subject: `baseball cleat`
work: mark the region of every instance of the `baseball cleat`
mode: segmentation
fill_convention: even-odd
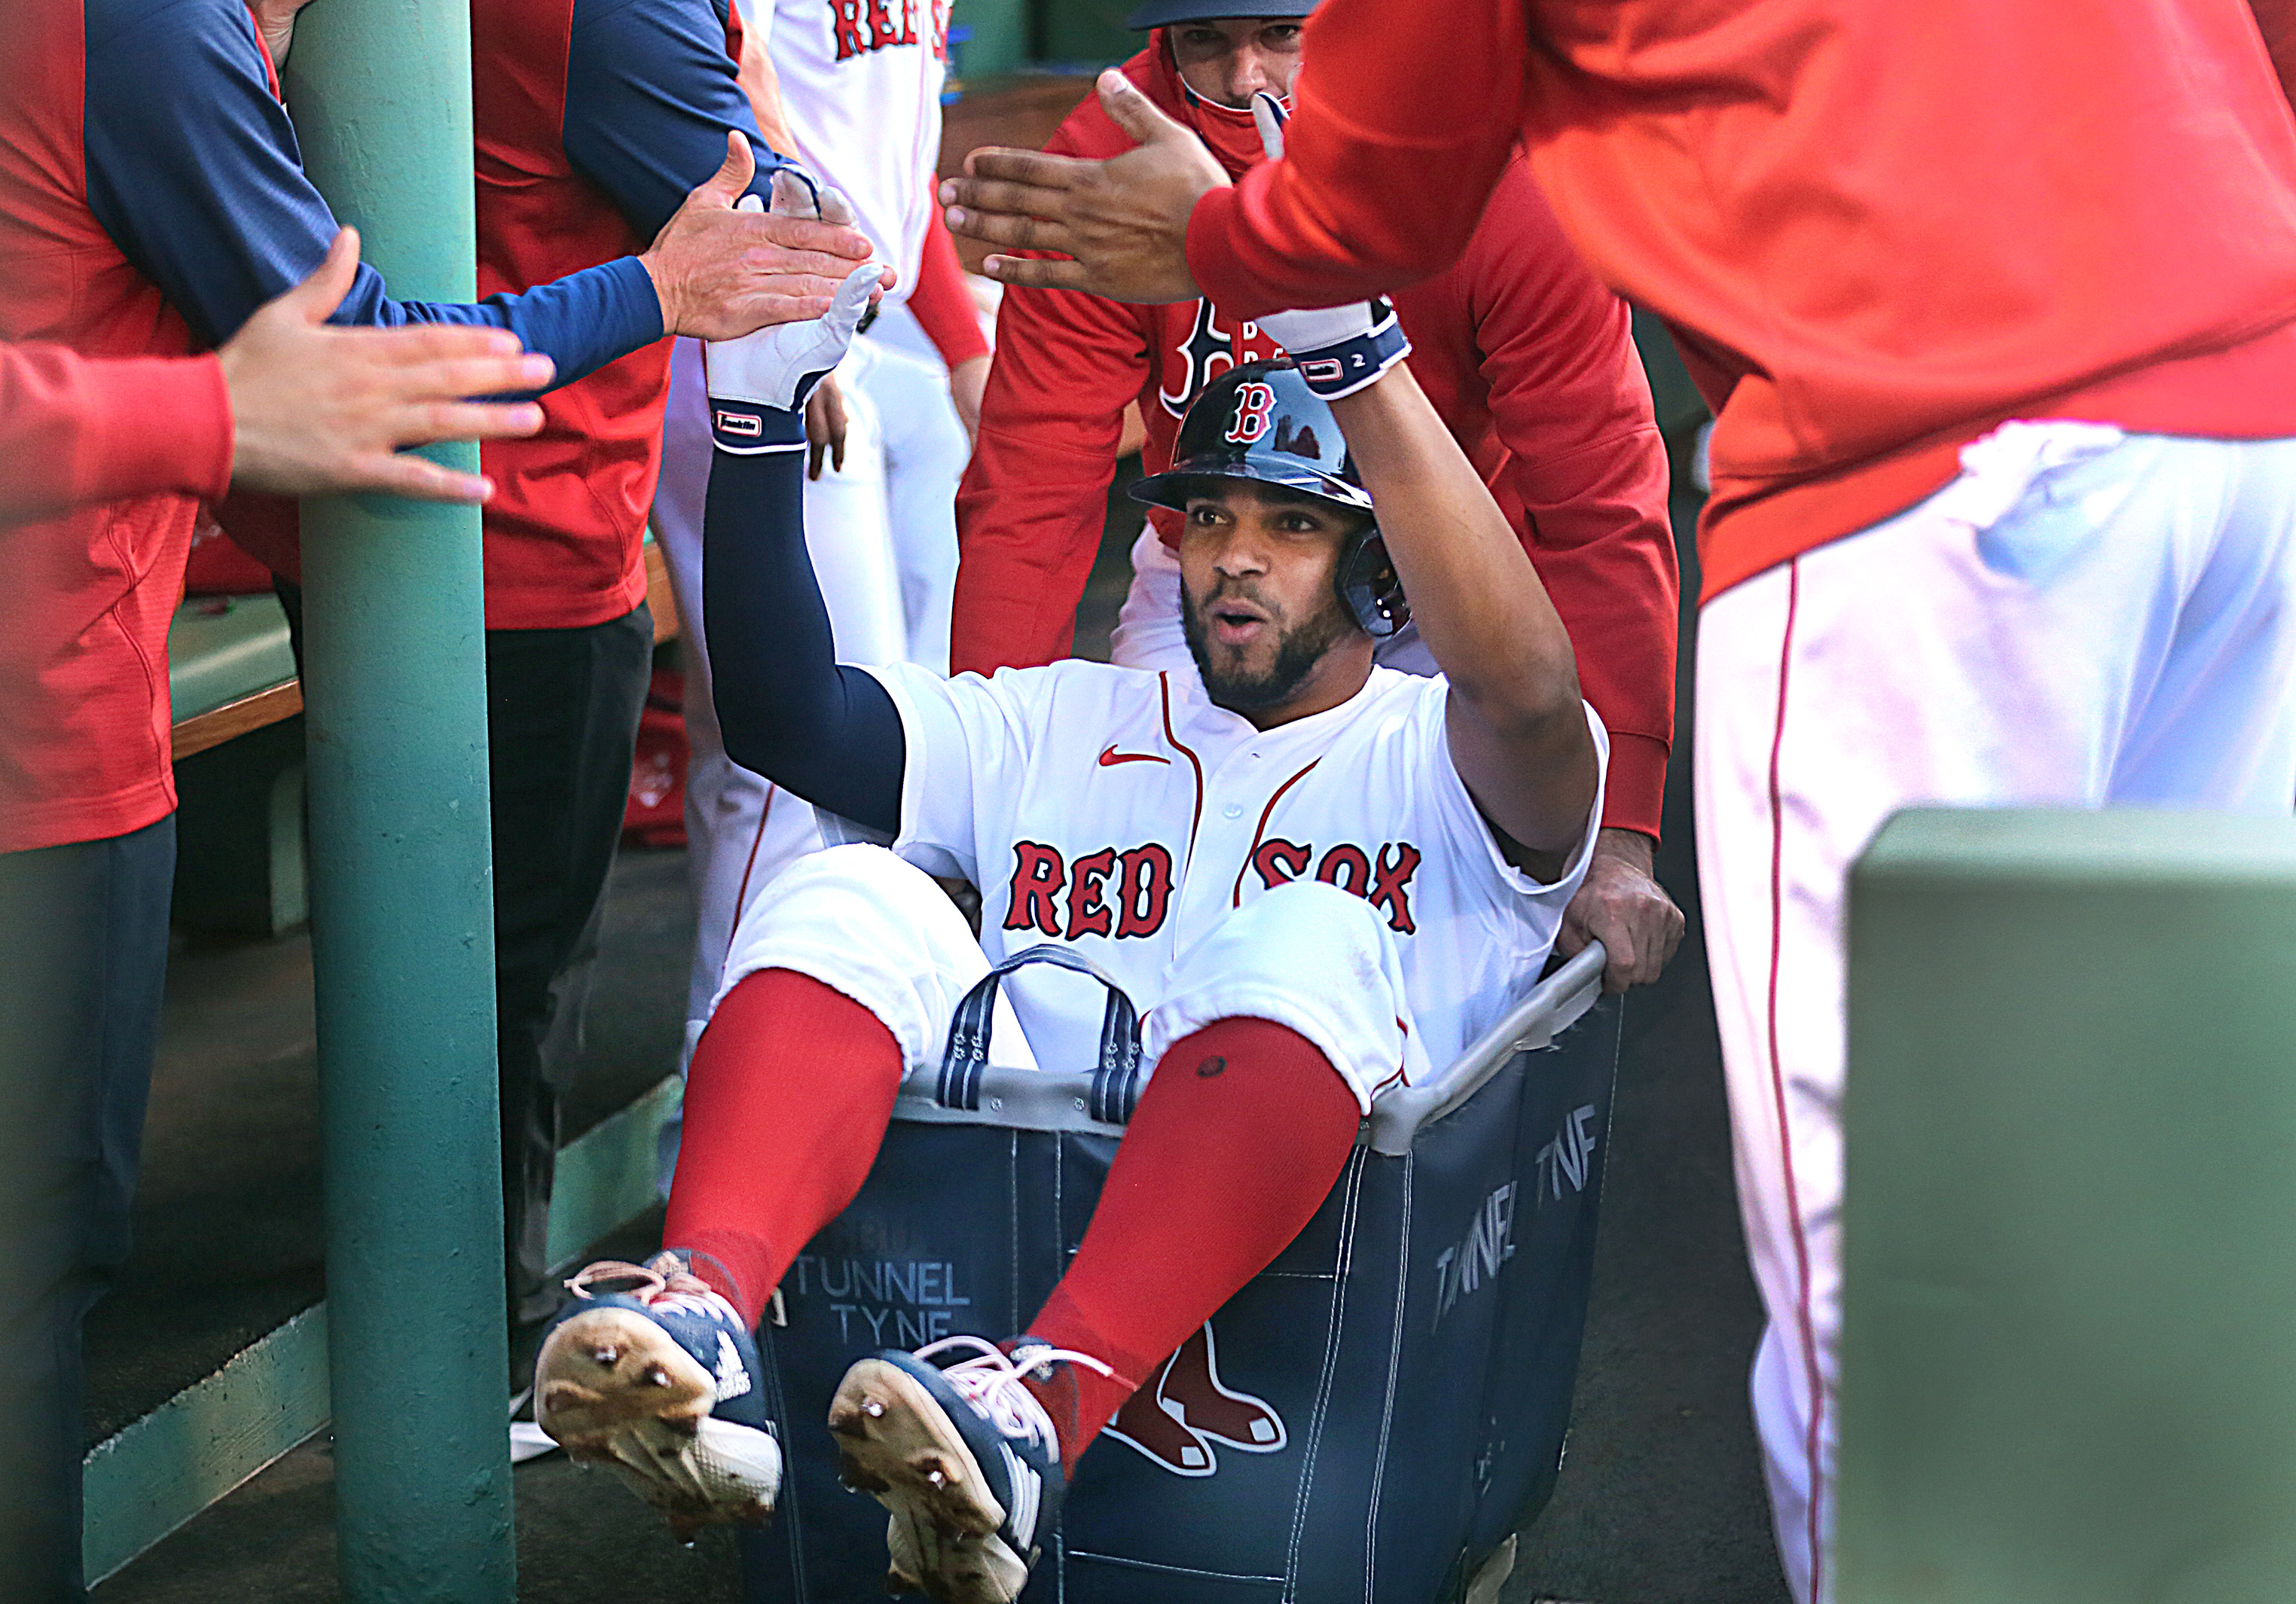
[[[908,1354],[887,1352],[852,1365],[831,1404],[829,1427],[839,1440],[845,1485],[872,1494],[888,1509],[889,1591],[921,1592],[942,1604],[1010,1604],[1020,1596],[1047,1534],[1056,1524],[1065,1485],[1056,1431],[1045,1408],[1023,1384],[1024,1377],[1058,1363],[1078,1363],[1108,1374],[1106,1366],[1088,1356],[1018,1338],[1008,1352],[979,1338],[959,1335]]]
[[[683,1256],[665,1251],[642,1266],[610,1260],[590,1264],[565,1283],[575,1297],[545,1336],[536,1366],[535,1415],[539,1427],[578,1461],[608,1464],[665,1518],[682,1542],[711,1523],[765,1524],[782,1482],[782,1454],[759,1382],[762,1372],[750,1333],[732,1304],[691,1273]]]

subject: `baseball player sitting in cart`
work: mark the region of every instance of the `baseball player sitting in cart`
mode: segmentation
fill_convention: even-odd
[[[969,1604],[1018,1597],[1079,1456],[1139,1384],[1305,1226],[1341,1173],[1372,1101],[1455,1057],[1538,973],[1587,864],[1600,817],[1606,733],[1581,697],[1570,644],[1518,538],[1400,360],[1408,347],[1384,302],[1262,319],[1292,360],[1242,365],[1209,385],[1185,418],[1173,467],[1133,493],[1182,512],[1182,604],[1201,678],[1074,660],[945,682],[910,666],[839,667],[800,528],[804,395],[840,355],[875,281],[861,270],[825,318],[709,347],[706,361],[716,438],[703,572],[719,715],[734,758],[885,842],[837,845],[783,871],[744,912],[691,1075],[685,1142],[659,1257],[586,1267],[537,1364],[538,1420],[575,1456],[611,1461],[678,1526],[761,1517],[779,1489],[778,1432],[750,1334],[794,1256],[860,1190],[907,1070],[939,1064],[955,1005],[993,962],[1042,943],[1071,947],[1136,1000],[1152,1071],[1073,1264],[1026,1331],[998,1342],[966,1336],[855,1363],[830,1408],[848,1478],[890,1510],[890,1586]],[[1089,1061],[1102,1003],[1041,965],[1005,988],[1038,1062]],[[1374,667],[1373,643],[1408,610],[1444,673],[1426,679]],[[978,940],[926,872],[969,876],[984,897]],[[775,209],[807,206],[785,179]]]

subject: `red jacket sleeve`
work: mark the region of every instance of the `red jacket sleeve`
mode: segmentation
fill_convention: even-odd
[[[1283,162],[1262,164],[1234,186],[1205,194],[1191,217],[1186,244],[1189,266],[1203,293],[1232,315],[1250,317],[1289,307],[1324,306],[1389,290],[1439,271],[1458,258],[1521,130],[1527,47],[1533,30],[1524,0],[1327,0],[1308,23]]]
[[[1136,313],[1118,303],[1071,291],[1009,288],[1003,298],[978,438],[956,501],[961,556],[954,603],[951,661],[954,672],[1045,664],[1071,652],[1075,614],[1103,535],[1124,407],[1139,394],[1148,370],[1147,340]]]
[[[1626,304],[1602,285],[1572,250],[1536,184],[1519,162],[1503,175],[1456,277],[1488,393],[1494,430],[1507,454],[1494,485],[1511,515],[1520,507],[1537,567],[1573,641],[1584,695],[1603,718],[1612,738],[1604,824],[1658,835],[1675,708],[1679,581],[1669,510],[1669,469]]]
[[[906,304],[941,356],[944,365],[952,370],[966,361],[991,354],[940,209],[935,204],[924,242],[916,281]]]
[[[58,515],[76,506],[167,491],[217,498],[228,484],[233,445],[229,397],[216,357],[92,359],[52,345],[0,345],[0,523],[25,522]]]

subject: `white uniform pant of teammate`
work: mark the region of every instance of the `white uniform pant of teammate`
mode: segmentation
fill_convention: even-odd
[[[918,358],[859,338],[839,370],[849,417],[846,468],[808,481],[804,491],[808,549],[829,611],[839,660],[869,666],[906,659],[945,668],[956,556],[953,495],[969,453],[943,375]],[[813,810],[727,759],[714,713],[703,621],[702,528],[711,446],[698,342],[675,341],[654,523],[673,585],[683,628],[686,724],[690,750],[685,813],[697,922],[681,1071],[701,1027],[743,899],[797,857],[822,844]],[[667,1186],[680,1126],[674,1115],[662,1136],[662,1184]]]
[[[1754,1273],[1769,1317],[1751,1382],[1781,1549],[1796,1599],[1827,1598],[1840,1276],[1841,1108],[1845,1047],[1842,915],[1846,872],[1889,814],[1911,805],[2177,806],[2286,815],[2296,795],[2296,441],[2230,443],[2136,436],[2089,423],[2012,423],[1964,451],[1962,477],[1907,512],[1736,585],[1703,607],[1699,625],[1694,769],[1706,937],[1733,1116],[1735,1171]]]
[[[1368,902],[1319,881],[1296,880],[1276,888],[1224,917],[1170,964],[1158,996],[1132,998],[1142,1011],[1143,1061],[1152,1067],[1173,1042],[1218,1019],[1239,1017],[1267,1019],[1300,1033],[1332,1063],[1368,1114],[1376,1087],[1397,1086],[1410,1013],[1393,935]],[[961,914],[932,880],[884,847],[855,844],[825,847],[791,866],[752,899],[741,918],[712,1010],[742,978],[764,969],[786,969],[811,976],[862,1004],[882,1021],[900,1046],[906,1072],[939,1068],[956,1004],[988,969],[988,961]],[[991,1029],[989,1062],[1004,1067],[1037,1068],[1004,995],[1000,993]],[[1086,977],[1074,977],[1095,1023],[1103,1004],[1101,987]]]

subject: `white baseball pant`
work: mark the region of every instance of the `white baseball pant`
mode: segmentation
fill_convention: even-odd
[[[906,301],[888,308],[856,347],[866,362],[851,381],[866,393],[876,415],[884,464],[883,496],[907,631],[907,660],[946,675],[948,671],[953,599],[959,559],[954,495],[971,455],[971,442],[953,403],[947,372]]]
[[[2129,435],[2094,423],[2018,422],[1969,446],[1957,480],[1906,512],[1759,575],[1706,603],[1699,623],[1694,764],[1699,856],[1709,956],[1732,1111],[1736,1176],[1753,1271],[1769,1320],[1751,1377],[1779,1544],[1795,1598],[1827,1600],[1840,1278],[1841,1103],[1845,1057],[1843,902],[1847,870],[1890,814],[1908,806],[2177,806],[2286,815],[2296,798],[2296,440],[2230,442]]]
[[[1131,999],[1142,1011],[1143,1060],[1152,1067],[1173,1042],[1219,1019],[1267,1019],[1300,1032],[1333,1064],[1367,1113],[1377,1088],[1396,1086],[1410,1013],[1393,934],[1365,901],[1318,881],[1297,880],[1276,888],[1223,918],[1170,963],[1160,996]],[[753,897],[742,916],[711,1010],[740,980],[758,970],[780,968],[808,975],[859,1002],[883,1022],[902,1050],[905,1071],[938,1068],[956,1004],[988,969],[988,960],[954,904],[931,879],[884,847],[849,843],[824,848],[791,866]],[[991,1031],[991,1063],[1020,1068],[1037,1067],[1001,992]],[[1100,1019],[1103,993],[1087,976],[1062,976],[1077,983],[1076,1011]]]

